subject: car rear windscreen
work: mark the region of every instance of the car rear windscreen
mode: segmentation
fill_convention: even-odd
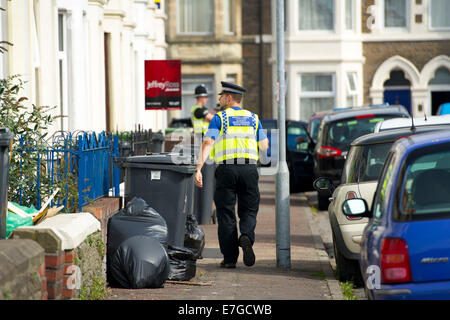
[[[399,116],[397,115],[362,115],[354,118],[349,118],[329,123],[327,128],[324,133],[323,145],[339,149],[346,152],[349,148],[352,141],[363,135],[373,133],[374,127],[379,122]]]
[[[348,154],[343,171],[342,178],[342,183],[357,183],[362,182],[377,181],[385,162],[389,150],[394,142],[383,143],[366,145],[356,145],[351,148]]]
[[[376,144],[364,146],[362,148],[362,154],[359,160],[359,182],[374,181],[378,180],[380,174],[387,156],[388,152],[392,145],[392,141],[388,143]]]

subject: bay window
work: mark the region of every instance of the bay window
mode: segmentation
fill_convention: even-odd
[[[298,0],[299,10],[299,30],[334,30],[334,0]]]
[[[335,78],[334,74],[300,74],[300,116],[301,120],[308,120],[311,115],[315,112],[332,109],[335,104]]]

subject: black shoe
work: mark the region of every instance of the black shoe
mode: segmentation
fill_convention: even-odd
[[[224,259],[220,264],[220,268],[227,268],[231,269],[232,268],[236,268],[236,263],[225,263]]]
[[[239,240],[239,245],[242,247],[243,251],[243,260],[245,265],[250,267],[254,265],[255,261],[255,255],[252,248],[252,244],[250,239],[247,235],[242,235]]]

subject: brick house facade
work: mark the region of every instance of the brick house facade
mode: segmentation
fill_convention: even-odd
[[[439,105],[445,102],[450,102],[450,17],[443,21],[444,26],[438,28],[433,26],[434,12],[432,0],[417,0],[405,2],[404,11],[396,7],[397,12],[405,16],[402,27],[390,28],[383,1],[377,0],[364,0],[362,4],[363,55],[365,59],[363,70],[363,90],[365,103],[398,102],[406,106],[414,116],[432,115],[436,113]]]
[[[271,1],[247,0],[243,2],[242,11],[242,48],[244,64],[243,73],[243,85],[248,91],[245,98],[245,106],[251,111],[256,113],[262,118],[268,119],[273,117],[272,110],[272,95],[273,91],[272,76],[272,68],[269,60],[271,56]]]

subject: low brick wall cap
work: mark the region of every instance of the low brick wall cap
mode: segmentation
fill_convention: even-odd
[[[27,232],[35,230],[38,232],[46,229],[50,229],[61,238],[61,250],[71,250],[79,246],[88,236],[97,231],[101,230],[100,222],[90,213],[85,212],[83,213],[71,213],[61,214],[47,219],[35,226],[20,227],[13,231],[19,233],[22,231],[27,231]]]

